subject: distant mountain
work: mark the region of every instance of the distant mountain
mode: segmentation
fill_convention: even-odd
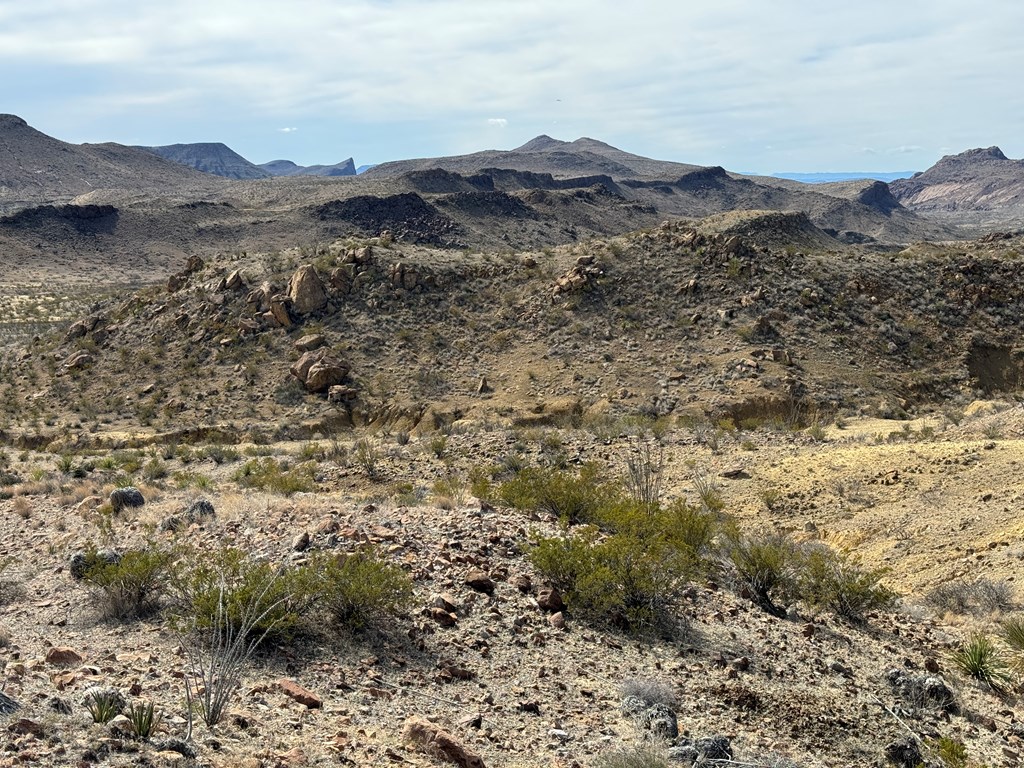
[[[362,174],[370,169],[375,168],[377,164],[368,164],[364,165],[361,165],[356,168],[357,175]]]
[[[661,178],[674,177],[696,170],[701,166],[655,160],[625,152],[607,144],[590,138],[581,138],[569,143],[542,135],[513,150],[488,150],[467,155],[386,162],[366,171],[365,175],[372,178],[395,177],[409,172],[441,168],[463,174],[467,174],[495,168],[550,174],[557,178],[597,175],[605,175],[615,178]]]
[[[55,139],[31,127],[22,118],[12,115],[0,115],[0,210],[24,203],[43,202],[67,202],[80,195],[114,189],[129,190],[134,194],[157,193],[168,196],[180,188],[199,191],[216,189],[219,185],[216,179],[162,158],[148,151],[113,143],[75,145]]]
[[[929,169],[910,178],[892,182],[890,186],[895,197],[904,205],[913,210],[944,214],[973,212],[986,221],[1024,222],[1024,161],[1009,159],[997,146],[981,149],[972,149],[956,155],[945,156]]]
[[[148,147],[139,147],[174,162],[191,167],[202,172],[232,179],[251,179],[268,178],[271,174],[250,162],[222,143],[190,143]]]
[[[357,172],[353,158],[348,159],[333,165],[324,165],[302,166],[288,160],[275,160],[257,166],[273,176],[323,176],[327,177],[354,176]]]
[[[796,181],[804,183],[814,184],[849,181],[867,179],[888,182],[912,176],[915,171],[887,172],[869,172],[842,172],[790,173],[771,173],[770,177]]]

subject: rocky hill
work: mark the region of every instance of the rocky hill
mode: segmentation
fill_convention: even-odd
[[[161,157],[206,173],[231,179],[254,179],[267,178],[274,174],[250,162],[222,143],[191,143],[162,146],[140,147]]]
[[[143,150],[115,144],[69,144],[50,137],[32,128],[22,119],[13,115],[0,115],[0,212],[36,202],[68,202],[81,195],[99,192],[118,194],[123,198],[156,193],[173,195],[175,190],[188,189],[190,194],[201,194],[219,189],[219,181]]]
[[[618,178],[653,177],[668,178],[695,170],[700,166],[654,160],[622,151],[605,143],[589,138],[581,138],[569,143],[542,135],[513,150],[505,151],[491,150],[460,156],[394,161],[378,164],[364,173],[371,178],[394,177],[413,171],[440,168],[460,173],[469,174],[488,168],[499,168],[551,174],[557,176],[607,175]]]
[[[1021,237],[912,247],[891,254],[844,244],[800,213],[732,211],[544,249],[465,251],[381,236],[191,260],[165,282],[99,297],[67,323],[4,352],[0,441],[0,596],[6,753],[22,764],[277,766],[401,764],[436,767],[438,742],[455,766],[592,766],[738,763],[769,768],[950,766],[943,756],[966,754],[979,764],[1015,766],[1024,744],[1015,676],[973,679],[954,654],[979,633],[998,638],[1001,620],[1020,618],[1019,467],[1024,458],[1024,415],[1016,403],[1024,377]],[[294,602],[297,625],[240,663],[223,721],[211,730],[187,710],[185,681],[203,683],[189,657],[210,635],[182,629],[180,593],[154,585],[141,611],[109,581],[75,578],[92,545],[128,562],[202,569],[223,562],[225,541],[279,579],[314,563],[358,564],[368,554],[395,569],[409,589],[404,609],[362,617],[308,599]],[[357,224],[390,212],[427,229],[438,215],[411,191],[378,211],[376,197],[336,202],[320,213]],[[133,706],[153,705],[163,718],[159,733],[136,739],[128,716],[100,723],[87,707],[93,686],[109,687]],[[100,237],[118,211],[37,209],[8,218],[7,227],[80,227]],[[646,549],[682,532],[702,542],[684,579]],[[519,197],[474,188],[442,192],[507,223]],[[781,585],[768,586],[742,559],[753,544],[782,548]],[[643,508],[607,500],[631,477],[654,496]],[[589,583],[567,588],[563,578],[599,553],[608,558]],[[608,605],[644,612],[649,594],[660,621],[631,625]],[[605,503],[623,527],[591,529],[584,517]],[[418,183],[453,190],[467,178],[429,172]],[[856,601],[881,578],[886,599],[866,609]],[[129,482],[139,487],[140,506],[113,508]],[[790,592],[832,580],[855,593]],[[554,567],[535,554],[546,539],[559,555]],[[718,184],[716,171],[683,185]]]
[[[893,181],[889,184],[893,194],[905,207],[952,221],[956,220],[988,227],[1003,225],[1021,226],[1024,222],[1024,161],[1008,159],[997,146],[984,149],[972,149],[959,154],[944,157],[932,167],[910,178]]]
[[[298,175],[334,177],[341,176],[356,176],[356,169],[353,158],[348,159],[333,165],[322,165],[300,166],[289,160],[277,160],[258,165],[273,176],[293,176]]]

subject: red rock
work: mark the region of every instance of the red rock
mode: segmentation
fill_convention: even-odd
[[[450,734],[437,726],[419,718],[413,717],[406,721],[403,734],[405,740],[415,745],[428,754],[434,754],[448,762],[464,768],[486,768],[482,758],[467,747]]]
[[[540,608],[554,612],[562,611],[565,607],[563,600],[558,590],[553,587],[541,587],[537,593],[537,602]]]
[[[283,678],[277,681],[278,686],[287,696],[311,709],[317,709],[322,707],[323,702],[319,696],[291,680]]]
[[[495,587],[494,581],[483,571],[479,569],[472,569],[465,578],[464,583],[468,586],[476,591],[488,594],[493,594]]]
[[[80,665],[83,661],[83,657],[73,649],[68,647],[55,647],[49,649],[46,655],[45,659],[47,663],[57,666],[67,666]]]

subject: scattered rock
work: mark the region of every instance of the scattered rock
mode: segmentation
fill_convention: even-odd
[[[282,677],[277,684],[284,694],[299,703],[311,709],[318,709],[322,707],[323,703],[321,698],[316,694],[303,687],[294,681]]]
[[[290,371],[305,387],[310,392],[326,392],[333,386],[341,384],[349,373],[349,366],[331,354],[329,349],[321,348],[316,350],[304,353],[291,367]]]
[[[304,531],[295,536],[292,542],[292,550],[298,552],[302,552],[309,548],[311,541],[309,533]]]
[[[923,758],[918,741],[915,737],[908,735],[888,744],[885,748],[886,757],[899,768],[916,768],[923,763]]]
[[[83,550],[73,553],[69,561],[69,572],[76,581],[83,578],[91,567],[100,563],[111,565],[117,564],[121,559],[121,554],[112,549],[104,548],[97,551],[91,555]]]
[[[553,628],[561,630],[561,629],[565,629],[566,625],[565,617],[563,612],[560,611],[553,614],[549,615],[548,620],[549,625]]]
[[[56,666],[76,666],[81,664],[84,659],[80,654],[70,647],[52,647],[47,652],[45,659],[47,663]]]
[[[474,569],[469,572],[465,578],[464,583],[468,586],[476,591],[491,595],[495,589],[495,583],[485,572],[479,569]]]
[[[321,334],[307,334],[296,341],[293,346],[298,350],[304,352],[312,351],[326,345],[326,338]]]
[[[547,611],[556,612],[564,610],[565,606],[562,597],[557,589],[549,586],[539,588],[537,592],[537,603],[540,608]]]
[[[430,755],[463,768],[486,768],[482,758],[438,726],[417,717],[412,717],[406,721],[403,732],[403,739]]]
[[[208,500],[204,498],[197,498],[186,509],[184,513],[184,518],[191,523],[197,523],[202,521],[207,518],[211,518],[215,516],[215,510],[213,504]]]

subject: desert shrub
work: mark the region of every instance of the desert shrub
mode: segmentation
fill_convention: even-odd
[[[678,602],[680,592],[693,572],[692,557],[658,538],[643,539],[626,533],[615,534],[603,540],[599,539],[596,529],[590,528],[573,536],[538,539],[530,554],[535,568],[561,591],[570,611],[588,621],[632,632],[642,632],[648,630],[671,631],[677,622],[672,610]]]
[[[950,653],[949,659],[953,665],[970,677],[989,686],[995,692],[1001,694],[1006,692],[1010,679],[1007,663],[999,649],[987,634],[980,632],[972,634],[959,648]]]
[[[213,553],[195,554],[179,562],[171,578],[171,586],[176,605],[175,625],[202,632],[218,630],[217,621],[225,625],[219,628],[234,637],[246,627],[246,634],[262,639],[270,634],[275,639],[287,637],[295,631],[319,599],[320,576],[313,564],[291,568],[279,567],[269,562],[250,558],[241,549],[226,547]]]
[[[799,560],[796,587],[799,598],[812,607],[829,610],[848,619],[861,620],[867,611],[888,609],[897,601],[897,594],[879,582],[886,573],[885,569],[864,569],[850,556],[820,545],[805,548]]]
[[[669,768],[671,764],[661,750],[649,745],[618,748],[598,755],[594,760],[593,764],[595,768]]]
[[[750,591],[754,600],[771,614],[782,617],[786,614],[785,604],[796,597],[797,576],[801,557],[800,547],[788,537],[780,534],[769,534],[753,536],[742,535],[736,529],[727,532],[728,541],[726,550],[740,586]]]
[[[404,613],[412,599],[412,587],[410,577],[400,568],[386,562],[374,551],[368,549],[341,556],[319,564],[320,588],[324,605],[336,627],[348,630],[362,630]]]
[[[372,442],[366,439],[360,439],[354,444],[352,454],[355,463],[363,469],[368,477],[372,478],[376,477],[378,470],[379,452]]]
[[[143,477],[150,482],[165,478],[169,473],[166,464],[157,457],[153,457],[145,464],[142,470]]]
[[[158,608],[175,555],[170,551],[149,543],[143,549],[127,551],[119,560],[112,561],[100,555],[94,546],[87,549],[82,579],[91,589],[92,601],[103,618],[125,620],[149,615]]]
[[[263,490],[286,495],[290,495],[297,492],[311,492],[315,490],[314,467],[310,464],[303,464],[290,468],[270,457],[249,460],[235,472],[234,478],[242,487]]]
[[[663,681],[650,678],[632,678],[624,680],[620,687],[621,698],[637,698],[649,705],[662,704],[674,708],[677,702],[677,698],[673,686]]]
[[[660,502],[662,477],[664,466],[664,448],[659,445],[656,449],[646,442],[638,442],[635,452],[631,452],[627,459],[627,472],[625,482],[626,488],[631,498],[636,502],[648,508],[653,508]]]
[[[591,522],[600,518],[603,508],[621,495],[618,485],[600,480],[598,465],[590,463],[583,466],[578,475],[562,470],[547,468],[525,468],[514,477],[500,485],[497,495],[500,502],[518,509],[547,511],[568,524]]]
[[[980,578],[972,581],[960,578],[949,581],[934,588],[925,596],[925,603],[938,611],[961,614],[974,613],[986,613],[1009,610],[1013,607],[1015,596],[1013,586],[1005,580],[994,581],[986,578]]]

